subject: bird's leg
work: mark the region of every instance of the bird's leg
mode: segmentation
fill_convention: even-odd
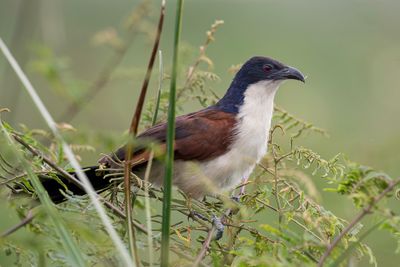
[[[214,238],[214,240],[218,240],[222,238],[224,231],[224,227],[225,227],[222,221],[224,219],[225,215],[221,216],[223,217],[218,217],[214,215],[212,217],[212,221],[213,227],[215,227],[216,232]]]
[[[216,231],[215,240],[219,240],[223,236],[224,228],[224,220],[229,216],[235,213],[235,208],[228,208],[221,217],[219,217],[213,216],[212,221],[213,225],[216,229]],[[242,186],[238,195],[232,195],[231,198],[234,202],[239,203],[240,203],[240,197],[244,195],[245,193],[245,187],[249,179],[248,175],[247,177],[242,178]]]
[[[213,240],[218,240],[222,238],[224,231],[225,226],[224,223],[229,215],[232,213],[232,208],[227,208],[229,209],[226,209],[221,217],[219,217],[213,214],[211,217],[212,229],[214,230],[209,230],[215,232],[213,236]],[[197,211],[191,210],[188,215],[189,218],[196,218],[206,222],[210,223],[210,219],[205,216]]]
[[[238,210],[238,209],[234,207],[236,205],[233,203],[238,203],[239,201],[240,195],[238,196],[227,197],[223,195],[218,195],[214,197],[225,203],[230,202],[229,207],[230,205],[230,207],[224,210],[223,214],[219,217],[213,214],[210,221],[210,219],[204,215],[194,210],[190,210],[189,215],[188,213],[188,218],[196,218],[209,223],[210,223],[211,220],[212,225],[212,229],[209,231],[214,231],[215,233],[213,235],[213,240],[217,241],[223,237],[224,230],[226,221],[227,221],[229,216],[230,216]],[[233,200],[233,202],[231,201],[229,200]],[[205,201],[205,199],[202,200]]]
[[[192,218],[196,217],[204,221],[209,222],[209,219],[205,216],[198,212],[193,210],[191,210],[188,216],[190,218]]]
[[[212,226],[215,230],[214,240],[218,240],[222,238],[224,231],[224,226],[223,222],[222,222],[225,216],[225,214],[221,217],[217,217],[216,215],[212,215],[211,221],[212,225]],[[196,217],[204,221],[210,222],[209,221],[209,219],[203,215],[196,211],[190,211],[188,218],[189,217],[193,218]]]
[[[225,224],[228,217],[235,213],[235,208],[229,208],[225,210],[224,214],[220,217],[213,215],[212,218],[213,227],[215,227],[216,231],[216,233],[214,239],[215,240],[217,241],[222,238],[224,231]]]
[[[249,178],[248,175],[246,178],[245,176],[242,180],[242,187],[240,188],[240,192],[239,196],[244,195],[245,193],[245,189],[247,181],[248,183]]]
[[[222,216],[218,217],[214,215],[212,216],[212,220],[211,220],[216,232],[215,233],[214,240],[218,240],[222,238],[224,232],[224,228],[227,221],[229,217],[236,213],[239,209],[235,206],[240,202],[240,195],[236,196],[232,196],[231,198],[222,197],[222,201],[228,201],[229,203],[229,199],[233,200],[233,204],[232,201],[229,205],[230,207],[225,210],[222,215]]]
[[[245,194],[245,188],[247,183],[249,179],[249,177],[245,177],[241,179],[243,180],[242,181],[239,193],[240,194],[236,195],[232,194],[231,199],[238,203],[240,202],[240,198]]]

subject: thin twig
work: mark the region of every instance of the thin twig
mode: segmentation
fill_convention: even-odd
[[[209,44],[213,41],[214,41],[214,36],[218,27],[219,26],[224,23],[222,20],[217,20],[211,25],[211,29],[207,32],[207,37],[205,41],[201,47],[200,45],[200,54],[194,63],[194,64],[189,67],[188,73],[183,88],[177,92],[177,99],[181,98],[182,97],[184,92],[187,88],[195,72],[202,60],[205,55],[205,52]]]
[[[14,167],[9,164],[2,156],[0,153],[0,168],[6,173],[10,175],[14,175],[14,173],[10,170],[6,169],[9,168],[14,170]],[[3,162],[5,166],[3,166],[2,162]]]
[[[185,253],[182,253],[178,248],[172,247],[171,246],[170,250],[179,256],[184,258],[190,261],[191,262],[193,262],[195,259],[189,256]],[[207,267],[208,266],[201,262],[198,264],[203,267]]]
[[[75,185],[83,189],[83,186],[81,182],[73,176],[71,175],[48,158],[46,156],[39,152],[30,145],[24,141],[21,137],[14,133],[10,134],[16,141],[22,145],[34,155],[39,157],[40,158],[51,167],[62,175],[67,178]]]
[[[112,210],[115,214],[124,219],[126,218],[126,217],[125,213],[118,208],[119,207],[114,206],[111,202],[107,201],[103,198],[100,198],[100,200],[102,200],[105,206],[106,206]],[[147,234],[148,230],[142,225],[134,220],[131,220],[132,224],[136,227],[136,229],[140,230],[142,233]]]
[[[0,238],[3,238],[13,233],[24,226],[30,223],[34,218],[36,214],[32,211],[34,210],[32,209],[28,211],[28,213],[24,219],[19,222],[19,223],[5,231],[0,235]]]
[[[282,217],[281,203],[280,202],[278,188],[278,182],[277,167],[278,163],[274,155],[274,190],[274,194],[278,211],[279,227],[281,227]]]
[[[281,241],[273,240],[259,233],[260,232],[256,229],[248,226],[242,225],[244,224],[238,225],[237,225],[229,223],[225,223],[226,226],[232,227],[247,231],[248,232],[252,234],[252,235],[256,235],[257,237],[262,239],[267,242],[276,243],[281,243]]]
[[[322,242],[322,239],[316,234],[310,230],[305,226],[294,218],[291,218],[290,221],[294,223],[312,235],[320,241]],[[270,205],[264,201],[258,198],[255,198],[255,200],[263,205],[276,212],[279,212],[276,208]]]
[[[216,227],[214,224],[209,231],[206,239],[203,243],[202,247],[196,259],[193,264],[193,267],[195,267],[199,266],[200,263],[204,257],[208,249],[215,231],[216,231]]]
[[[137,103],[135,112],[131,122],[130,129],[130,133],[136,135],[142,111],[145,98],[153,67],[159,45],[161,33],[162,33],[164,17],[165,13],[165,4],[166,6],[165,0],[162,0],[161,7],[160,15],[158,25],[157,32],[152,51],[145,77],[142,87],[140,95]]]
[[[13,169],[13,167],[0,153],[0,161],[4,162],[5,165],[9,168]]]
[[[392,181],[391,182],[386,189],[382,191],[379,195],[373,198],[372,202],[359,213],[349,224],[333,241],[328,247],[323,255],[320,259],[317,266],[322,267],[324,263],[333,250],[344,236],[360,221],[367,215],[368,215],[378,202],[387,194],[393,190],[395,186],[397,186],[400,182],[400,178],[397,179]]]
[[[318,133],[321,134],[326,137],[330,137],[329,136],[328,132],[324,129],[317,127],[313,126],[311,123],[295,117],[295,116],[291,114],[287,111],[281,107],[274,105],[274,109],[275,113],[276,111],[281,113],[280,119],[288,118],[288,119],[296,121],[300,126],[301,124],[301,130],[300,130],[293,136],[291,137],[298,137],[300,133],[306,129],[308,129],[310,130]],[[290,126],[289,126],[290,128],[292,127]]]
[[[157,31],[157,32],[148,66],[139,97],[134,114],[131,121],[129,132],[132,137],[136,136],[141,115],[148,86],[159,45],[161,33],[163,28],[163,24],[165,12],[165,0],[162,0],[161,4],[161,8]],[[132,218],[131,188],[130,174],[131,172],[131,159],[133,148],[132,140],[128,141],[125,158],[124,179],[125,207],[126,216],[128,231],[129,243],[131,250],[132,255],[135,255],[136,263],[139,267],[139,260],[137,251],[136,246],[134,229],[131,224]]]
[[[28,174],[27,173],[23,173],[23,174],[18,175],[1,182],[0,181],[0,186],[8,184],[11,182],[15,182],[20,179],[24,177],[27,177]],[[48,174],[50,172],[46,171],[41,171],[39,172],[35,172],[36,175],[44,174]]]

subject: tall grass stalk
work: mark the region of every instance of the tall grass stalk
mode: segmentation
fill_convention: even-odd
[[[36,91],[3,41],[0,37],[0,48],[12,67],[23,84],[26,90],[32,99],[37,108],[56,138],[59,140],[62,145],[65,154],[73,168],[74,168],[77,175],[96,210],[106,230],[116,247],[119,255],[125,266],[135,266],[124,244],[118,235],[99,200],[97,194],[94,190],[90,182],[82,170],[71,149],[66,143],[57,129],[57,125],[38,95]]]
[[[158,88],[157,92],[155,108],[152,120],[152,126],[154,126],[156,124],[157,120],[159,107],[160,103],[162,87],[163,83],[163,63],[162,52],[160,49],[158,53],[159,57],[159,71],[158,84]]]
[[[127,146],[126,154],[125,156],[126,160],[124,163],[124,192],[125,200],[124,198],[125,206],[126,221],[126,225],[128,232],[128,239],[131,256],[133,257],[137,265],[139,265],[139,260],[136,248],[135,232],[131,222],[132,222],[132,207],[131,184],[131,158],[133,147],[133,137],[131,133]]]
[[[156,36],[154,42],[151,55],[145,77],[142,86],[138,101],[136,106],[134,115],[131,122],[130,129],[130,133],[132,133],[136,136],[139,124],[144,103],[145,98],[147,93],[147,90],[151,76],[152,71],[158,49],[162,31],[165,13],[166,0],[161,0],[161,6],[160,13]]]
[[[149,159],[147,165],[144,178],[145,180],[145,184],[144,188],[145,192],[145,206],[146,220],[147,234],[148,250],[149,256],[148,263],[150,267],[152,267],[154,262],[153,257],[154,252],[153,251],[152,227],[151,214],[150,198],[149,193],[149,180],[150,172],[152,167],[152,163],[154,155],[154,151],[153,149],[150,153]]]
[[[173,172],[174,150],[175,124],[176,89],[176,84],[178,65],[179,42],[180,38],[181,24],[183,4],[183,0],[178,0],[176,11],[175,32],[173,56],[173,65],[172,69],[170,90],[169,99],[168,119],[167,136],[167,147],[166,164],[164,182],[163,212],[162,219],[162,233],[161,256],[161,267],[167,267],[169,263],[169,243],[171,203],[172,180]]]
[[[72,236],[64,224],[61,218],[40,181],[36,174],[32,170],[30,165],[27,161],[21,154],[17,146],[4,126],[2,121],[0,119],[0,126],[3,133],[9,143],[12,147],[15,155],[21,164],[30,180],[34,188],[37,195],[44,207],[47,214],[48,214],[54,225],[57,233],[60,238],[61,242],[69,256],[72,258],[66,257],[71,260],[70,264],[74,266],[86,266],[84,259],[80,249],[74,240]]]
[[[133,149],[132,139],[136,137],[143,107],[155,60],[158,49],[163,26],[165,11],[166,1],[162,0],[161,5],[159,20],[156,36],[154,42],[152,51],[145,77],[142,86],[140,94],[131,123],[129,130],[130,135],[130,139],[128,142],[125,157],[124,180],[125,206],[126,218],[126,222],[128,230],[128,234],[129,244],[132,256],[135,258],[137,266],[140,263],[138,257],[136,246],[134,229],[131,223],[132,219],[132,215],[131,186],[130,178],[131,170],[131,163],[130,161]]]

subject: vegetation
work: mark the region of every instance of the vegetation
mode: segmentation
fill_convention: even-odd
[[[101,193],[100,201],[107,209],[107,218],[101,221],[92,198],[69,195],[66,187],[67,202],[57,205],[51,203],[39,182],[38,175],[45,173],[61,173],[75,170],[66,156],[65,138],[77,157],[94,146],[107,142],[113,147],[119,140],[101,137],[94,143],[89,143],[87,134],[74,128],[68,121],[83,109],[87,99],[101,90],[124,55],[137,28],[131,25],[142,25],[148,8],[146,1],[130,16],[126,41],[113,32],[98,34],[97,39],[115,50],[115,57],[85,94],[72,97],[71,107],[62,116],[64,123],[56,125],[62,137],[51,131],[11,125],[2,120],[2,132],[0,140],[0,192],[3,202],[7,202],[7,212],[15,212],[21,219],[21,223],[3,231],[0,241],[1,249],[18,266],[32,265],[37,266],[119,266],[124,264],[124,251],[113,238],[105,222],[109,220],[118,235],[129,248],[133,266],[158,266],[165,236],[160,235],[162,227],[169,232],[169,257],[161,257],[172,266],[343,266],[367,257],[370,263],[377,265],[373,252],[363,241],[372,231],[387,230],[400,243],[400,217],[385,204],[385,198],[398,196],[397,187],[400,180],[350,160],[340,153],[327,160],[303,144],[305,139],[327,134],[325,130],[299,118],[280,107],[275,107],[274,125],[270,133],[269,153],[260,163],[248,181],[233,192],[238,202],[229,196],[207,197],[202,201],[190,199],[174,188],[168,210],[172,215],[171,225],[165,219],[162,208],[164,192],[148,183],[148,177],[137,177],[124,166],[115,175],[110,190]],[[179,114],[184,113],[184,104],[191,101],[207,107],[219,98],[211,87],[219,77],[209,69],[214,62],[207,54],[207,49],[214,41],[222,21],[216,21],[207,32],[205,41],[200,47],[198,56],[191,64],[182,59],[178,73],[163,73],[163,62],[159,66],[160,81],[177,78],[176,109]],[[319,193],[314,184],[314,179],[323,179],[327,185],[326,189],[339,198],[350,198],[358,212],[348,221],[327,210],[320,202]],[[165,119],[174,97],[166,87],[161,89],[159,96],[146,102],[140,124],[144,128]],[[74,95],[69,86],[61,83],[66,72],[56,64],[61,59],[45,54],[34,65],[47,80],[65,95]],[[224,234],[220,240],[214,240],[216,233],[215,217],[223,218]],[[375,222],[366,230],[361,221],[366,217]],[[157,154],[157,147],[150,144],[148,148]],[[70,83],[82,84],[71,78]],[[14,184],[19,184],[23,189],[16,189]],[[126,204],[133,203],[130,210]],[[1,113],[9,111],[3,107]]]

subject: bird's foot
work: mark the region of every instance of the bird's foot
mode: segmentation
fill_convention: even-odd
[[[221,218],[214,215],[212,217],[212,223],[214,228],[215,226],[216,231],[215,233],[214,240],[216,240],[216,241],[222,238],[224,231],[225,226],[224,225],[222,221],[223,219],[223,217]]]
[[[222,222],[225,216],[224,214],[222,217],[218,217],[214,215],[213,214],[211,219],[212,227],[214,227],[216,232],[213,238],[214,240],[218,240],[222,238],[224,231],[225,226],[224,226],[223,222]],[[187,216],[190,218],[197,218],[207,222],[209,222],[209,219],[205,216],[196,211],[190,211],[189,215]]]

